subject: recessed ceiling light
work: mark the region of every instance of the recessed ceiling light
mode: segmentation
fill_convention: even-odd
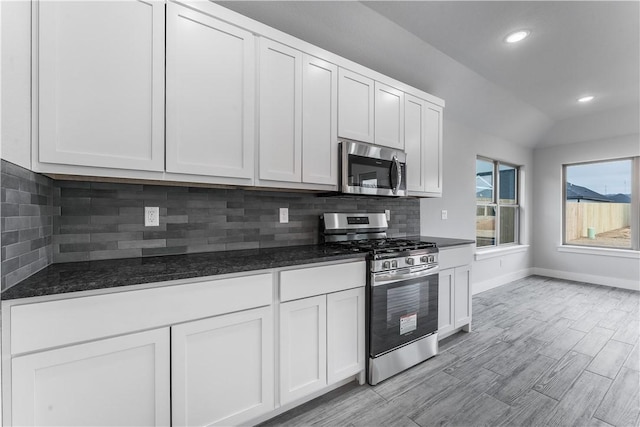
[[[531,32],[528,30],[520,30],[510,34],[505,38],[505,42],[510,43],[516,43],[523,40],[524,39],[529,36]]]
[[[577,101],[581,103],[586,103],[592,101],[594,98],[595,97],[590,95],[588,96],[579,97]]]

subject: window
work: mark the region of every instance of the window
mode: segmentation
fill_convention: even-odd
[[[518,233],[519,227],[519,167],[505,163],[478,157],[476,163],[476,247],[484,247],[501,245],[516,244],[520,241]]]
[[[638,244],[632,236],[632,224],[639,224],[632,206],[633,183],[638,161],[630,158],[587,163],[564,165],[564,245],[590,246],[625,249],[637,249]]]

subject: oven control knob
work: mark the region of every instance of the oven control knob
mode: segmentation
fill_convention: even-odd
[[[390,268],[390,264],[389,261],[384,261],[382,265],[383,270],[384,269],[388,269]]]
[[[425,255],[420,258],[420,261],[424,263],[428,263],[429,261],[429,257]]]
[[[413,258],[409,257],[407,258],[406,259],[406,263],[409,265],[413,265],[415,261],[414,260]]]
[[[397,268],[398,266],[397,260],[392,260],[391,263],[391,268]]]

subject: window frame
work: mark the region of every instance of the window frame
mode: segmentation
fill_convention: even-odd
[[[568,249],[585,250],[587,251],[592,250],[639,251],[640,245],[640,156],[624,156],[624,157],[582,161],[562,164],[562,181],[561,232],[561,246]],[[630,191],[631,197],[629,222],[631,234],[630,239],[631,247],[622,247],[599,245],[590,245],[567,242],[567,167],[620,161],[631,160],[631,186]]]
[[[494,250],[498,248],[504,248],[520,246],[521,230],[520,231],[521,213],[521,193],[523,190],[521,187],[521,179],[522,167],[512,163],[498,160],[483,156],[477,155],[476,161],[481,160],[492,164],[493,177],[492,202],[479,202],[477,196],[477,186],[476,189],[476,219],[478,207],[493,207],[495,210],[494,243],[490,245],[478,246],[477,231],[476,225],[476,250]],[[514,184],[515,198],[515,203],[500,203],[500,166],[503,165],[515,169],[515,180]],[[513,230],[514,236],[513,242],[504,243],[500,243],[501,237],[501,207],[511,208],[515,208],[515,214]],[[476,169],[476,180],[477,178],[477,167]]]

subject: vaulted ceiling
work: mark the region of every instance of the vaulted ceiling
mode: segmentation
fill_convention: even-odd
[[[640,1],[376,1],[372,2],[332,1],[232,1],[219,4],[440,97],[446,100],[446,116],[516,144],[532,147],[601,139],[639,133],[640,122]],[[519,44],[507,45],[503,37],[517,28],[531,30],[530,36]],[[577,98],[587,93],[596,97],[591,103],[577,104]]]

